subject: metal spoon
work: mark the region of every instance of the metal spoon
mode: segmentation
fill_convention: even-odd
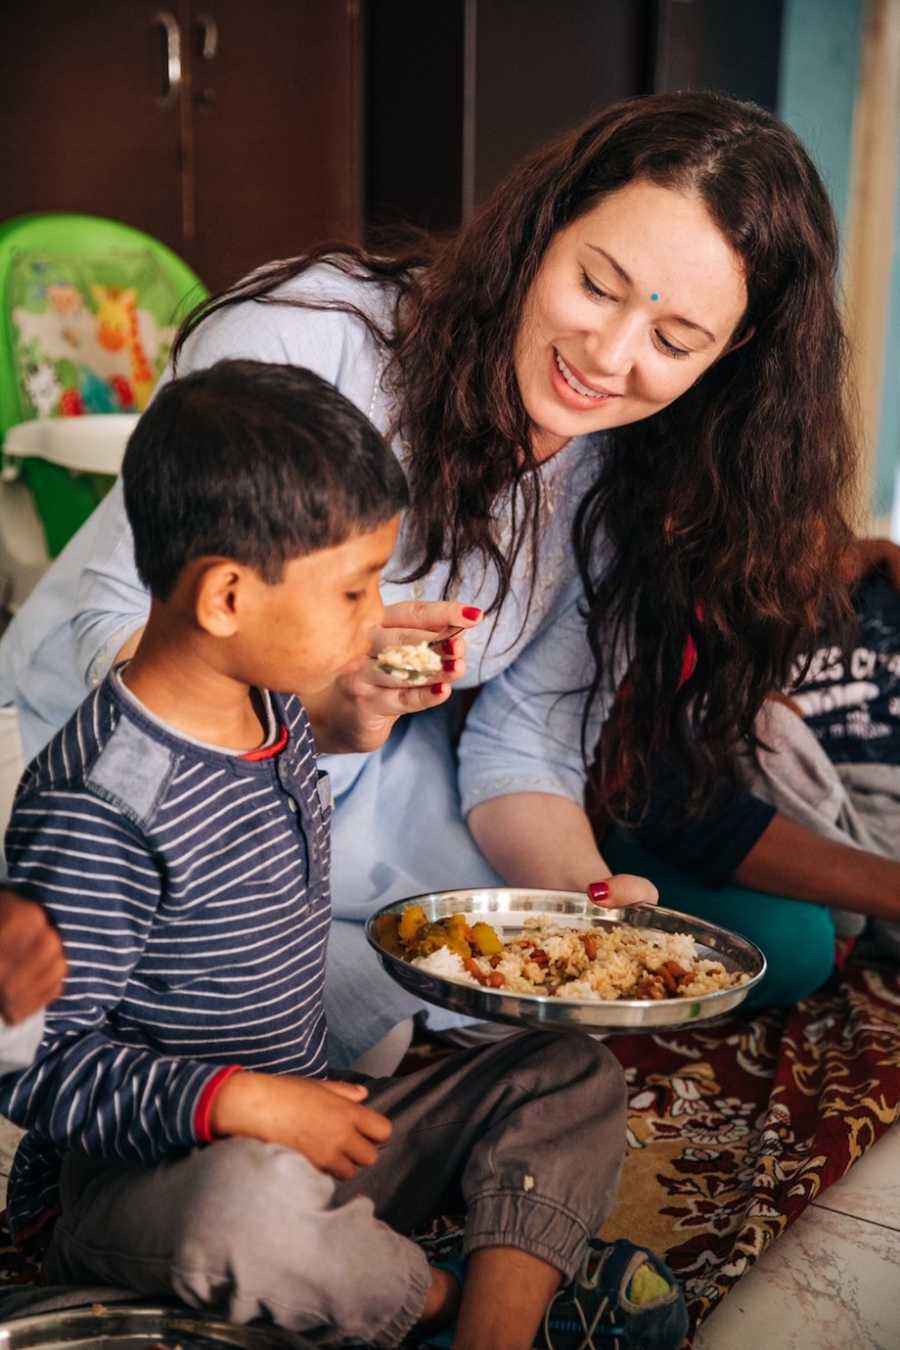
[[[450,629],[431,640],[426,645],[433,648],[446,641],[450,640],[464,631],[465,626],[458,626]]]

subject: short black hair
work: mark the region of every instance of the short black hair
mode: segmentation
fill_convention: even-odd
[[[406,481],[397,459],[368,419],[332,385],[306,368],[247,360],[226,360],[161,386],[127,444],[122,471],[126,510],[132,528],[137,572],[154,597],[168,599],[185,564],[198,557],[218,554],[252,567],[271,585],[280,581],[286,561],[343,543],[354,534],[367,533],[390,520],[409,502]]]

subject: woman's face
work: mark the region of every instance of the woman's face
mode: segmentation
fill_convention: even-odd
[[[721,356],[744,313],[747,297],[741,263],[699,199],[638,179],[608,197],[553,238],[526,299],[515,351],[515,369],[523,401],[534,429],[533,450],[540,460],[549,457],[574,437],[635,422],[660,411],[687,390]]]

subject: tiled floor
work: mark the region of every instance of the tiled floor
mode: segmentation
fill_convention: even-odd
[[[900,1128],[898,1124],[861,1159],[848,1176],[825,1192],[749,1272],[704,1324],[695,1342],[696,1350],[900,1350]]]
[[[695,1342],[696,1350],[900,1350],[900,1124],[871,1149],[844,1180],[829,1189],[767,1253],[704,1324]],[[20,1132],[0,1118],[0,1204],[5,1193],[6,1178]]]

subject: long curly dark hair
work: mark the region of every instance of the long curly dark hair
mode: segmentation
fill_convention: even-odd
[[[179,334],[174,357],[197,324],[223,306],[246,300],[348,309],[364,321],[386,350],[398,432],[410,448],[409,580],[424,576],[440,559],[449,562],[448,588],[458,581],[464,558],[477,554],[497,572],[495,608],[504,602],[517,554],[527,545],[540,568],[541,485],[514,366],[514,347],[527,295],[552,238],[609,194],[638,179],[699,197],[743,264],[749,304],[729,350],[694,386],[658,415],[607,433],[608,451],[577,514],[573,543],[585,590],[585,616],[597,670],[588,697],[594,700],[624,653],[631,671],[610,735],[599,752],[600,799],[619,818],[645,798],[655,756],[672,751],[687,764],[695,804],[725,775],[736,740],[751,737],[754,718],[769,691],[786,686],[796,652],[810,649],[820,621],[848,611],[839,562],[851,537],[845,512],[855,473],[855,446],[846,408],[846,345],[836,303],[837,236],[833,213],[819,176],[796,136],[763,109],[722,95],[690,91],[618,102],[517,166],[467,226],[447,242],[419,237],[415,248],[384,257],[351,246],[331,244],[261,270],[196,310]],[[353,305],[284,300],[277,289],[323,259],[345,271],[395,288],[394,324],[389,332]],[[493,515],[506,492],[516,513],[511,550],[496,537]],[[700,657],[685,680],[684,648],[690,634]]]

